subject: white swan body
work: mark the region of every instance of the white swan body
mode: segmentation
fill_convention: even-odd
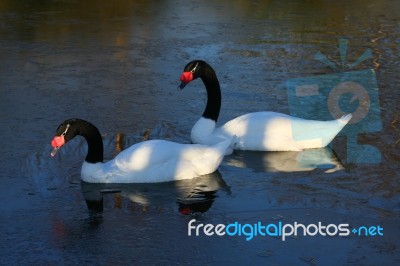
[[[89,122],[79,119],[68,119],[61,124],[57,129],[56,134],[51,143],[53,148],[52,157],[66,143],[77,135],[83,136],[86,140],[88,144],[88,150],[87,155],[81,169],[81,179],[86,182],[93,183],[143,183],[164,182],[178,180],[189,179],[214,172],[220,164],[224,156],[231,151],[230,147],[235,137],[226,139],[211,146],[207,146],[198,144],[183,144],[162,140],[151,140],[135,144],[119,153],[115,158],[107,162],[103,163],[103,142],[100,134],[97,128]]]
[[[209,145],[216,143],[225,138],[230,138],[235,135],[237,137],[233,145],[233,149],[260,151],[298,151],[313,148],[322,148],[329,144],[333,139],[351,119],[351,114],[347,115],[335,120],[327,121],[308,120],[290,116],[285,114],[273,112],[258,112],[246,114],[233,119],[216,129],[216,122],[219,116],[221,104],[221,95],[219,82],[215,73],[211,66],[202,60],[195,60],[190,62],[186,65],[180,78],[181,82],[179,89],[183,89],[187,84],[197,78],[201,78],[207,90],[207,104],[202,116],[193,127],[191,133],[192,142]]]
[[[298,151],[313,148],[319,148],[327,146],[337,134],[347,123],[351,119],[351,115],[347,115],[337,120],[325,121],[307,120],[275,112],[256,112],[243,115],[229,121],[217,129],[215,121],[202,117],[198,120],[192,129],[191,134],[192,142],[208,145],[214,144],[224,139],[236,136],[236,139],[233,144],[233,149],[241,150],[264,151]]]
[[[208,146],[196,144],[182,144],[161,140],[151,140],[139,143],[132,146],[118,154],[114,159],[103,163],[89,163],[85,161],[82,166],[81,173],[81,177],[83,181],[91,183],[137,183],[164,182],[176,180],[190,179],[196,177],[214,172],[218,168],[233,139],[225,139],[225,140],[213,146]]]

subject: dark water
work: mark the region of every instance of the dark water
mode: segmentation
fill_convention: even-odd
[[[400,206],[399,164],[400,154],[399,118],[400,7],[398,1],[343,1],[172,1],[122,1],[118,4],[104,1],[0,1],[0,125],[1,143],[0,167],[1,187],[0,200],[1,264],[31,265],[76,264],[243,264],[250,260],[255,263],[320,265],[359,264],[368,265],[399,264]],[[84,142],[78,139],[68,144],[56,158],[50,158],[50,141],[58,124],[67,118],[80,117],[96,124],[104,135],[107,160],[125,147],[149,137],[189,142],[190,129],[204,108],[205,90],[198,80],[182,92],[177,92],[178,79],[185,64],[192,59],[205,59],[216,69],[221,84],[223,99],[220,123],[247,112],[270,110],[286,113],[301,103],[291,101],[285,84],[293,78],[321,77],[340,72],[314,58],[319,51],[337,66],[341,63],[339,39],[348,40],[346,62],[351,65],[369,48],[373,55],[350,70],[372,69],[376,79],[376,97],[371,99],[374,127],[367,123],[351,125],[360,129],[356,134],[339,136],[333,143],[333,154],[328,150],[298,153],[269,153],[237,152],[225,158],[217,173],[190,181],[151,185],[89,185],[80,182],[79,173],[86,147]],[[277,237],[255,237],[248,242],[244,236],[188,236],[188,223],[192,218],[203,223],[282,223],[347,223],[351,226],[382,226],[384,236],[313,237],[309,236],[289,237],[285,242]],[[365,162],[350,162],[353,155]],[[327,113],[323,105],[317,113]],[[362,149],[352,149],[354,143]]]

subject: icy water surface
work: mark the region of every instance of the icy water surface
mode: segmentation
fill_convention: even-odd
[[[246,263],[282,265],[394,265],[400,263],[399,106],[399,32],[399,1],[216,1],[125,1],[118,3],[91,1],[5,1],[0,2],[0,147],[0,197],[1,265],[105,264],[160,264],[229,265]],[[189,144],[190,129],[202,112],[205,104],[205,91],[200,81],[193,82],[182,91],[175,90],[185,63],[193,59],[204,59],[214,67],[220,80],[223,97],[219,124],[244,113],[266,110],[288,113],[305,110],[306,115],[321,117],[329,114],[325,102],[312,112],[308,103],[293,99],[288,87],[292,82],[332,80],[343,72],[369,70],[360,82],[369,80],[370,112],[364,122],[352,124],[349,131],[334,140],[332,148],[300,152],[236,152],[226,157],[216,173],[191,180],[163,184],[97,185],[81,183],[79,173],[86,150],[86,143],[79,138],[67,144],[55,158],[50,157],[50,141],[59,123],[70,117],[83,118],[98,126],[103,136],[107,161],[129,145],[148,139],[166,139]],[[281,237],[257,235],[247,241],[245,236],[208,236],[204,234],[188,236],[188,224],[192,219],[204,224],[258,223],[349,224],[350,229],[362,226],[383,228],[383,235],[369,236],[292,236],[283,241]],[[369,99],[345,95],[338,108],[352,112]],[[369,48],[372,56],[354,64]]]

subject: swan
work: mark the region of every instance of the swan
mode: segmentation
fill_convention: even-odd
[[[86,139],[88,146],[88,152],[81,169],[81,179],[86,182],[91,183],[152,183],[188,179],[211,173],[217,169],[225,154],[229,153],[233,139],[227,139],[212,146],[208,146],[197,144],[183,144],[162,140],[150,140],[138,143],[122,151],[113,159],[103,163],[103,142],[99,130],[92,124],[84,120],[75,118],[66,120],[58,126],[56,133],[51,142],[53,149],[50,156],[54,157],[59,149],[66,143],[78,135],[82,136]]]
[[[180,91],[190,82],[198,78],[202,80],[206,88],[207,94],[207,103],[204,111],[200,119],[196,122],[191,131],[191,139],[193,143],[211,145],[221,141],[221,140],[235,135],[236,138],[232,146],[233,149],[241,150],[264,151],[300,151],[305,149],[320,148],[327,146],[349,121],[353,115],[348,114],[336,120],[326,121],[308,120],[295,117],[280,113],[268,111],[249,113],[230,120],[220,127],[216,129],[216,123],[219,116],[221,104],[221,95],[220,86],[215,71],[209,64],[202,60],[195,60],[188,63],[180,77],[181,84],[177,87]]]

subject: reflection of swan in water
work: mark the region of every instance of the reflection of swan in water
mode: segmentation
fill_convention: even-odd
[[[179,211],[183,214],[188,214],[196,212],[206,212],[211,206],[218,190],[222,189],[228,193],[230,193],[229,187],[227,186],[220,173],[218,171],[205,175],[192,179],[175,181],[164,183],[156,183],[150,184],[146,183],[136,184],[100,184],[81,182],[82,193],[89,209],[93,211],[103,211],[103,195],[109,193],[114,193],[120,196],[119,200],[126,200],[145,206],[161,206],[175,201],[178,205]]]
[[[317,168],[329,168],[324,172],[329,173],[335,172],[344,168],[340,161],[331,149],[327,148],[320,148],[318,149],[312,149],[300,151],[270,152],[244,151],[236,151],[230,156],[226,158],[227,164],[233,166],[251,168],[258,172],[290,172],[311,171]]]

